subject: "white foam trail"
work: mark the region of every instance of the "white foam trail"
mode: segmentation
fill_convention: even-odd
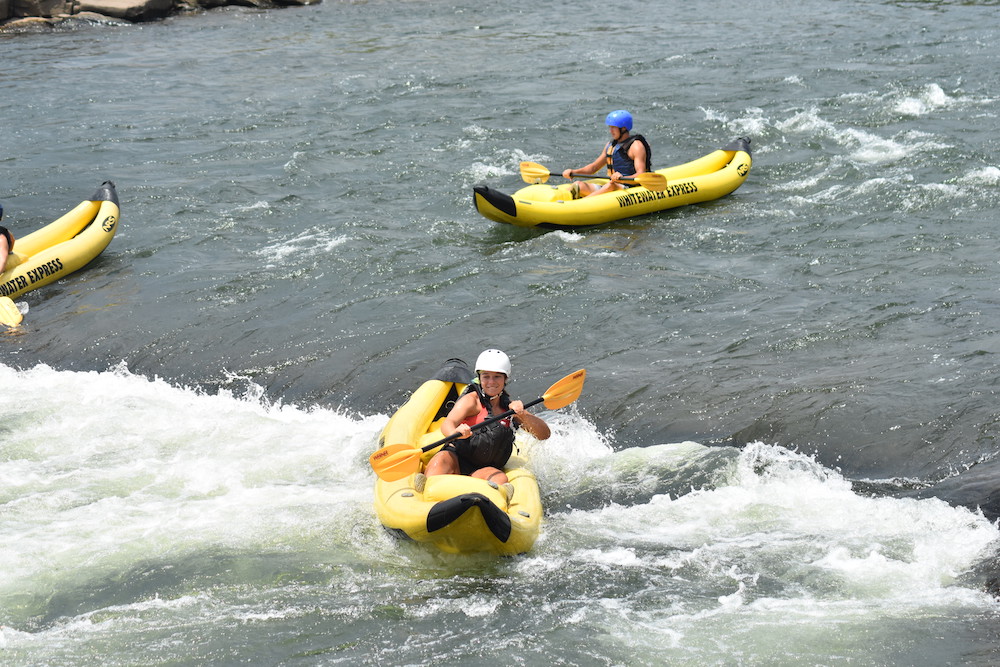
[[[257,255],[268,260],[267,267],[272,268],[282,265],[290,258],[317,257],[325,257],[337,247],[349,241],[349,237],[340,234],[336,234],[325,228],[315,228],[299,234],[294,238],[277,241],[256,251]]]
[[[604,627],[632,627],[631,634],[652,652],[671,649],[683,636],[687,645],[751,632],[756,645],[777,639],[786,623],[813,628],[834,623],[859,642],[873,624],[890,623],[897,617],[925,613],[966,613],[970,609],[995,613],[1000,605],[984,592],[962,586],[960,577],[991,554],[1000,536],[999,529],[980,514],[939,501],[864,497],[855,493],[846,479],[804,455],[758,443],[730,453],[714,482],[676,494],[660,493],[639,504],[625,505],[613,503],[597,509],[574,509],[550,518],[541,548],[524,570],[574,567],[578,576],[632,578],[628,571],[647,583],[649,594],[672,601],[644,614],[638,601],[612,606],[595,605],[582,612],[580,620]],[[711,451],[693,442],[615,452],[608,459],[633,458],[633,467],[667,461],[672,456],[676,466],[688,465]],[[689,586],[697,595],[684,595]]]
[[[937,110],[953,107],[971,101],[969,98],[955,97],[950,96],[936,83],[926,84],[916,96],[905,96],[895,102],[893,109],[898,114],[910,116],[922,116],[932,113]]]
[[[3,425],[3,455],[0,465],[0,562],[0,594],[13,591],[45,600],[45,591],[77,587],[87,578],[104,577],[149,558],[172,559],[203,550],[261,550],[286,542],[301,545],[342,542],[358,521],[370,520],[371,474],[366,461],[385,416],[355,418],[332,411],[270,403],[254,390],[241,397],[224,391],[214,395],[132,375],[123,366],[113,372],[58,372],[42,365],[21,373],[0,364],[0,380],[10,398]]]
[[[962,183],[978,185],[990,185],[995,186],[1000,184],[1000,168],[993,166],[989,166],[971,171],[960,178]]]
[[[486,184],[506,190],[510,189],[509,183],[512,176],[520,175],[520,163],[524,161],[540,162],[544,164],[552,160],[549,156],[542,154],[529,154],[520,149],[504,149],[498,150],[487,158],[475,161],[470,166],[464,173],[468,184]],[[518,178],[517,187],[525,185]]]
[[[359,417],[271,402],[252,384],[242,396],[224,392],[214,395],[132,375],[125,367],[103,373],[60,372],[41,366],[22,373],[0,365],[0,378],[12,398],[4,421],[0,481],[0,599],[18,599],[18,606],[2,608],[8,627],[0,627],[0,645],[20,651],[39,641],[71,649],[85,639],[136,635],[182,623],[208,627],[308,616],[311,596],[326,587],[297,588],[291,602],[271,600],[268,572],[253,572],[261,554],[281,553],[286,562],[296,554],[325,563],[394,562],[402,553],[409,567],[469,569],[476,560],[465,558],[458,564],[398,543],[379,529],[371,504],[373,478],[366,459],[387,416]],[[1000,612],[996,600],[963,584],[962,575],[990,554],[1000,535],[981,515],[937,501],[861,497],[848,481],[806,456],[773,446],[707,447],[691,442],[619,449],[573,408],[541,413],[554,429],[551,440],[518,436],[548,500],[543,532],[533,552],[513,562],[481,567],[508,569],[520,588],[553,605],[543,615],[576,626],[614,629],[613,642],[635,642],[639,662],[689,658],[692,645],[738,649],[748,656],[774,656],[790,634],[814,656],[870,645],[873,627],[891,635],[893,625],[932,615],[988,614]],[[509,602],[494,594],[432,597],[408,610],[427,619],[446,613],[477,619],[503,612]],[[129,573],[165,577],[177,567],[186,593],[161,600],[157,581],[120,594]],[[836,625],[837,646],[817,648],[811,634]],[[210,570],[202,581],[201,569],[217,562],[239,564],[247,573]],[[360,589],[370,583],[363,567],[340,584]],[[23,632],[34,618],[55,614],[40,632]],[[411,576],[383,574],[379,583],[407,586]],[[586,602],[578,605],[562,588],[568,580]],[[243,599],[245,578],[255,592]]]
[[[552,235],[568,243],[578,243],[585,240],[586,238],[583,234],[562,230],[557,230],[552,232]]]
[[[707,120],[715,121],[725,125],[728,130],[735,135],[757,137],[764,135],[773,122],[764,116],[764,109],[752,107],[745,110],[743,115],[732,119],[726,114],[715,109],[701,107],[700,109]],[[752,146],[755,153],[769,151],[770,147],[766,145]]]

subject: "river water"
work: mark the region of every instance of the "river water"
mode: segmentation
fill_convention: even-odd
[[[653,2],[628,7],[589,0],[558,6],[522,1],[327,2],[316,6],[268,11],[230,8],[143,25],[80,25],[48,34],[0,35],[4,224],[22,236],[74,206],[110,178],[122,199],[120,231],[105,253],[81,273],[17,299],[27,313],[21,330],[0,336],[5,409],[0,426],[0,662],[6,665],[268,664],[773,665],[993,665],[1000,659],[998,406],[1000,166],[995,156],[999,82],[997,2]],[[555,433],[547,442],[521,441],[537,472],[547,510],[541,537],[529,555],[510,559],[446,556],[395,541],[375,520],[368,455],[391,412],[449,356],[472,361],[485,346],[505,349],[513,358],[512,394],[528,400],[577,367],[589,370],[584,393],[573,406],[542,414]],[[480,218],[471,205],[473,185],[519,188],[518,162],[531,159],[558,171],[592,161],[605,139],[604,115],[615,108],[630,108],[660,167],[694,159],[742,135],[752,138],[754,167],[741,189],[715,202],[573,232],[515,229]]]

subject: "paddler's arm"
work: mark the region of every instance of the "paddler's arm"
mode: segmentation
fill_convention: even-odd
[[[645,146],[641,140],[634,140],[631,145],[628,152],[628,156],[633,162],[635,166],[635,173],[637,174],[646,172],[648,168],[648,158]]]
[[[476,393],[469,393],[459,398],[449,413],[442,422],[440,429],[443,436],[448,437],[459,431],[461,439],[467,438],[471,436],[471,427],[461,422],[479,412],[479,402]]]
[[[544,440],[549,438],[551,434],[550,430],[545,421],[524,409],[523,402],[519,400],[511,401],[509,408],[515,411],[515,417],[523,428],[536,438],[540,440]]]
[[[596,174],[598,170],[606,165],[607,161],[604,150],[593,162],[586,166],[578,169],[569,168],[563,171],[563,178],[572,179],[574,175],[591,175]]]

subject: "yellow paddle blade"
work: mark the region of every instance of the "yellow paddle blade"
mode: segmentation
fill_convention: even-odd
[[[561,408],[575,401],[581,394],[586,375],[586,369],[581,369],[560,380],[549,388],[543,395],[544,404],[547,409],[554,410]]]
[[[376,469],[381,466],[386,459],[395,454],[409,451],[418,452],[419,450],[412,445],[407,443],[393,444],[382,447],[375,452],[369,457],[369,461],[372,467]]]
[[[21,322],[23,317],[16,305],[9,297],[4,296],[0,298],[0,323],[9,327],[17,327]]]
[[[629,179],[623,179],[623,182],[635,182],[649,190],[662,192],[667,187],[667,179],[661,174],[653,172],[647,172],[634,175]]]
[[[379,459],[377,463],[372,463],[373,469],[380,478],[385,481],[395,481],[420,471],[422,450],[410,447],[404,451],[397,451]]]
[[[520,172],[523,181],[531,184],[546,183],[550,175],[550,171],[542,165],[534,162],[526,161],[520,162]]]
[[[410,444],[403,443],[388,445],[381,448],[369,456],[370,465],[379,477],[387,481],[394,481],[419,471],[422,451]]]

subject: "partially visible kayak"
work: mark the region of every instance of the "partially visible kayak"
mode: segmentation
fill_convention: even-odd
[[[438,475],[427,477],[421,471],[428,460],[441,449],[442,444],[420,454],[422,462],[418,471],[391,481],[377,477],[375,488],[375,508],[380,521],[386,529],[399,537],[428,544],[448,553],[473,553],[482,552],[507,555],[524,553],[532,547],[539,533],[542,514],[540,492],[536,479],[516,450],[504,468],[510,482],[502,485],[465,475]],[[408,444],[417,450],[442,438],[440,424],[473,376],[465,362],[452,358],[431,379],[424,382],[392,416],[380,435],[379,444]]]
[[[711,201],[729,194],[741,186],[749,174],[752,164],[749,138],[738,138],[725,147],[688,163],[653,171],[667,179],[667,185],[662,192],[638,186],[573,200],[569,182],[560,185],[532,184],[522,188],[510,195],[484,185],[474,187],[473,199],[476,210],[490,220],[522,227],[562,229],[597,225],[686,205]],[[602,185],[607,179],[590,181]]]
[[[114,183],[106,180],[92,197],[46,226],[15,240],[13,252],[9,255],[5,270],[0,276],[0,297],[16,298],[28,292],[58,280],[82,268],[102,253],[117,232],[120,210]]]

